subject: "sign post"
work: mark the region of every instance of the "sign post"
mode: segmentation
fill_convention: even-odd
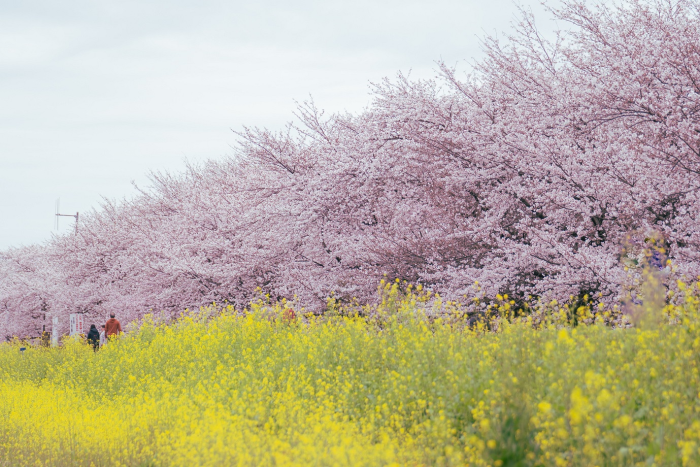
[[[58,339],[59,325],[58,316],[53,316],[52,319],[51,343],[52,348],[53,347],[57,347],[58,345]]]
[[[84,317],[82,314],[74,313],[70,315],[70,337],[80,334],[84,334]]]

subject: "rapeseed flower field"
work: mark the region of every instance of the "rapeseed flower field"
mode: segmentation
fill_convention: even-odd
[[[700,465],[700,323],[698,311],[698,284],[683,286],[685,298],[656,311],[662,318],[634,327],[609,325],[612,309],[580,306],[573,311],[553,302],[522,317],[506,313],[515,305],[502,296],[493,305],[500,310],[498,320],[466,324],[456,305],[438,303],[441,313],[433,313],[414,293],[400,294],[396,285],[387,286],[388,295],[377,307],[356,308],[354,316],[333,305],[325,317],[284,313],[288,305],[261,301],[240,313],[229,307],[212,306],[168,324],[148,317],[133,331],[95,353],[81,341],[67,341],[58,349],[31,347],[22,354],[15,343],[0,346],[0,465],[153,466],[232,465],[439,465],[511,466]]]

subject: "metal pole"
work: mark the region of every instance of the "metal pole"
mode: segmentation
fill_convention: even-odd
[[[59,214],[58,212],[56,215],[57,218],[62,217],[71,217],[75,218],[75,233],[77,236],[78,231],[79,213],[77,211],[75,215]]]

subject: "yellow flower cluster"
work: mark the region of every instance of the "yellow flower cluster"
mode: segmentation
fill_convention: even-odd
[[[81,342],[68,342],[59,349],[29,348],[22,355],[16,345],[0,345],[0,465],[176,465],[465,465],[488,466],[527,465],[700,465],[700,329],[695,284],[685,303],[665,310],[674,322],[651,328],[611,328],[596,320],[576,327],[537,323],[530,316],[470,326],[435,311],[411,293],[400,295],[394,285],[378,307],[356,309],[358,316],[330,312],[325,318],[285,315],[286,305],[257,302],[244,314],[226,307],[206,309],[166,325],[146,319],[139,329],[95,352]],[[505,309],[506,296],[493,305]]]

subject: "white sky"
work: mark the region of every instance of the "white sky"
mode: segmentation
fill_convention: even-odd
[[[135,1],[65,0],[61,2],[0,0],[0,249],[46,241],[52,234],[55,200],[60,197],[63,212],[90,211],[103,197],[119,199],[133,195],[132,181],[145,186],[149,170],[181,170],[186,159],[194,162],[227,155],[236,138],[229,129],[240,129],[242,125],[280,128],[291,118],[295,100],[302,101],[312,95],[317,105],[330,113],[361,110],[369,101],[369,84],[402,71],[421,78],[435,76],[436,59],[453,64],[480,57],[479,37],[508,29],[518,10],[511,0],[457,0],[251,1],[175,0]],[[543,30],[554,28],[537,1],[524,0],[520,3],[533,7]],[[60,232],[73,228],[70,219],[63,218]]]

